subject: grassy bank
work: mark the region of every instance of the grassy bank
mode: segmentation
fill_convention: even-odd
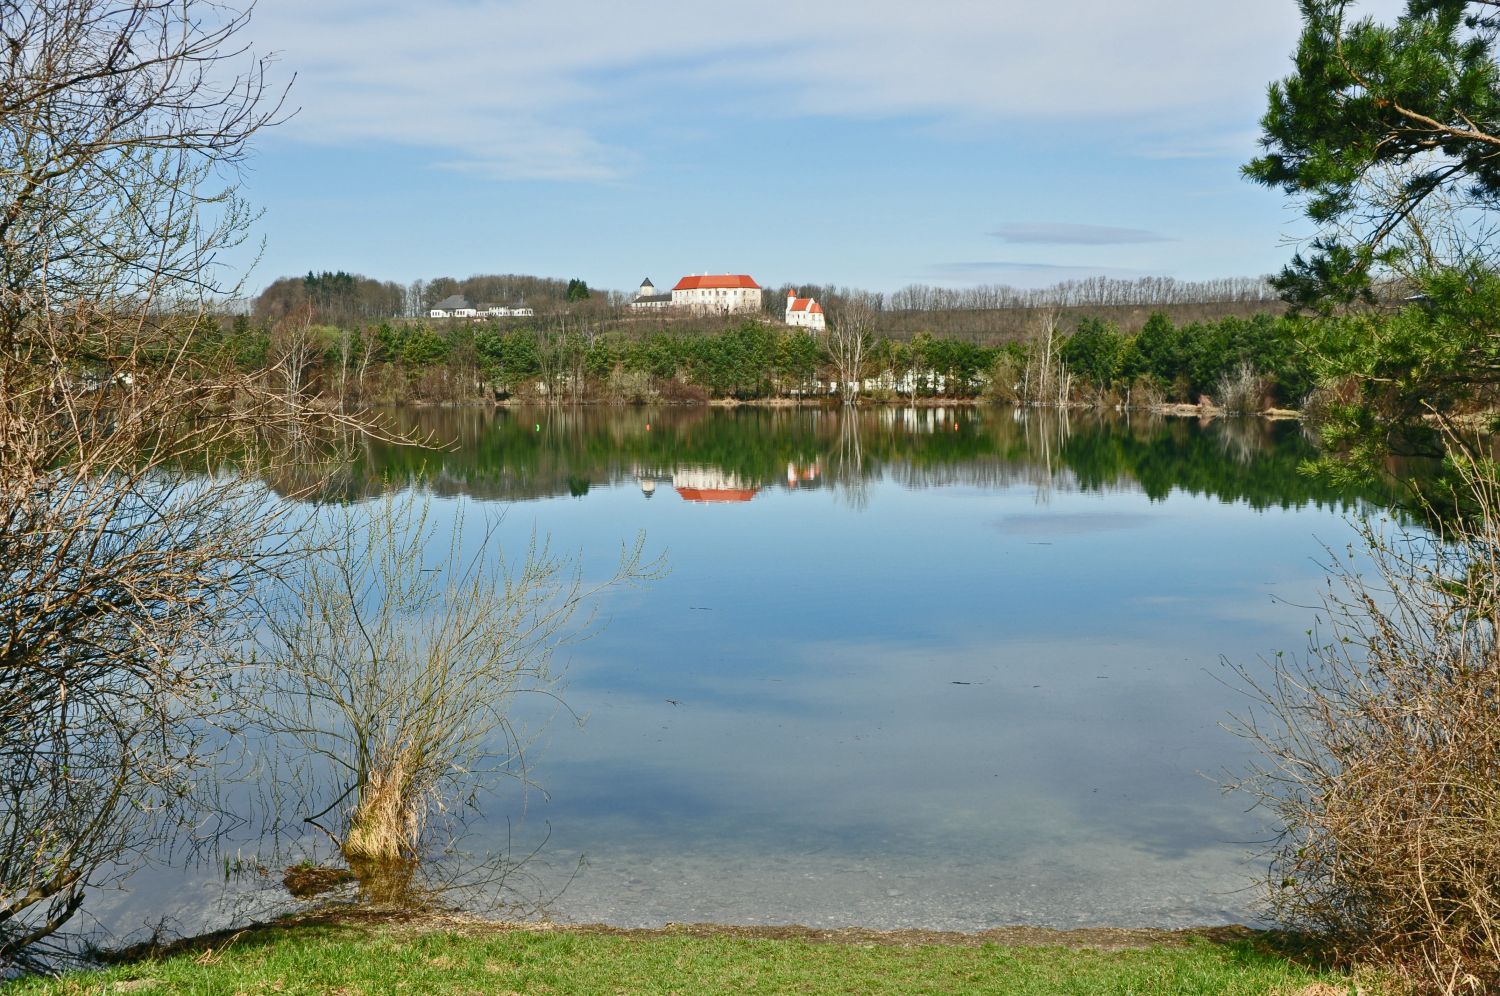
[[[266,927],[184,944],[169,952],[142,955],[105,970],[13,983],[15,996],[88,993],[280,994],[471,993],[783,993],[1242,994],[1329,996],[1357,991],[1346,976],[1305,967],[1248,931],[1177,933],[1133,931],[998,931],[980,935],[814,931],[800,928],[668,928],[660,931],[512,928],[470,921],[404,919],[361,923],[314,921]]]

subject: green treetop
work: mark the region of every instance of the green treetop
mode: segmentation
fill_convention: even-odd
[[[1411,281],[1400,309],[1326,317],[1297,326],[1298,348],[1322,388],[1309,403],[1329,448],[1344,459],[1322,461],[1324,471],[1357,476],[1379,474],[1389,453],[1442,454],[1446,443],[1430,416],[1500,407],[1500,273],[1496,269],[1495,208],[1500,206],[1500,75],[1496,46],[1500,33],[1500,2],[1493,0],[1410,0],[1390,24],[1353,16],[1353,0],[1300,0],[1304,27],[1295,55],[1295,73],[1269,87],[1269,108],[1262,121],[1264,153],[1244,167],[1247,177],[1297,197],[1319,230],[1306,255],[1298,253],[1275,282],[1290,303],[1332,315],[1344,303],[1373,300],[1372,274],[1400,275]]]
[[[1299,252],[1275,282],[1292,304],[1322,307],[1369,297],[1370,269],[1407,251],[1391,239],[1434,197],[1461,192],[1487,208],[1500,196],[1500,80],[1495,53],[1500,7],[1494,0],[1408,0],[1405,12],[1388,25],[1355,16],[1353,0],[1301,0],[1304,27],[1295,55],[1295,73],[1269,87],[1269,109],[1262,120],[1264,153],[1244,168],[1250,179],[1302,198],[1307,216],[1322,228],[1306,256]]]

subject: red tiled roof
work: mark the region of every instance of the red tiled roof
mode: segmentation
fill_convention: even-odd
[[[683,276],[674,287],[674,291],[683,290],[737,288],[760,289],[758,284],[748,275],[738,274]]]
[[[789,307],[789,312],[806,312],[810,314],[819,314],[823,313],[822,307],[814,299],[806,298],[798,298],[793,301]]]
[[[814,314],[821,314],[823,311],[821,305],[814,300],[810,304],[808,311]]]

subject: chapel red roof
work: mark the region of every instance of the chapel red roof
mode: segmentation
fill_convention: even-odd
[[[748,275],[738,274],[722,274],[718,275],[707,275],[685,276],[678,281],[672,290],[679,291],[706,289],[737,288],[760,289],[758,284]]]

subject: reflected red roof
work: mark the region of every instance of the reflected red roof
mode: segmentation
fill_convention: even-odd
[[[674,287],[673,291],[684,290],[735,288],[760,289],[758,284],[748,275],[738,274],[683,276]]]
[[[703,503],[745,502],[752,499],[758,491],[758,488],[738,489],[724,489],[676,487],[676,491],[684,500]]]

